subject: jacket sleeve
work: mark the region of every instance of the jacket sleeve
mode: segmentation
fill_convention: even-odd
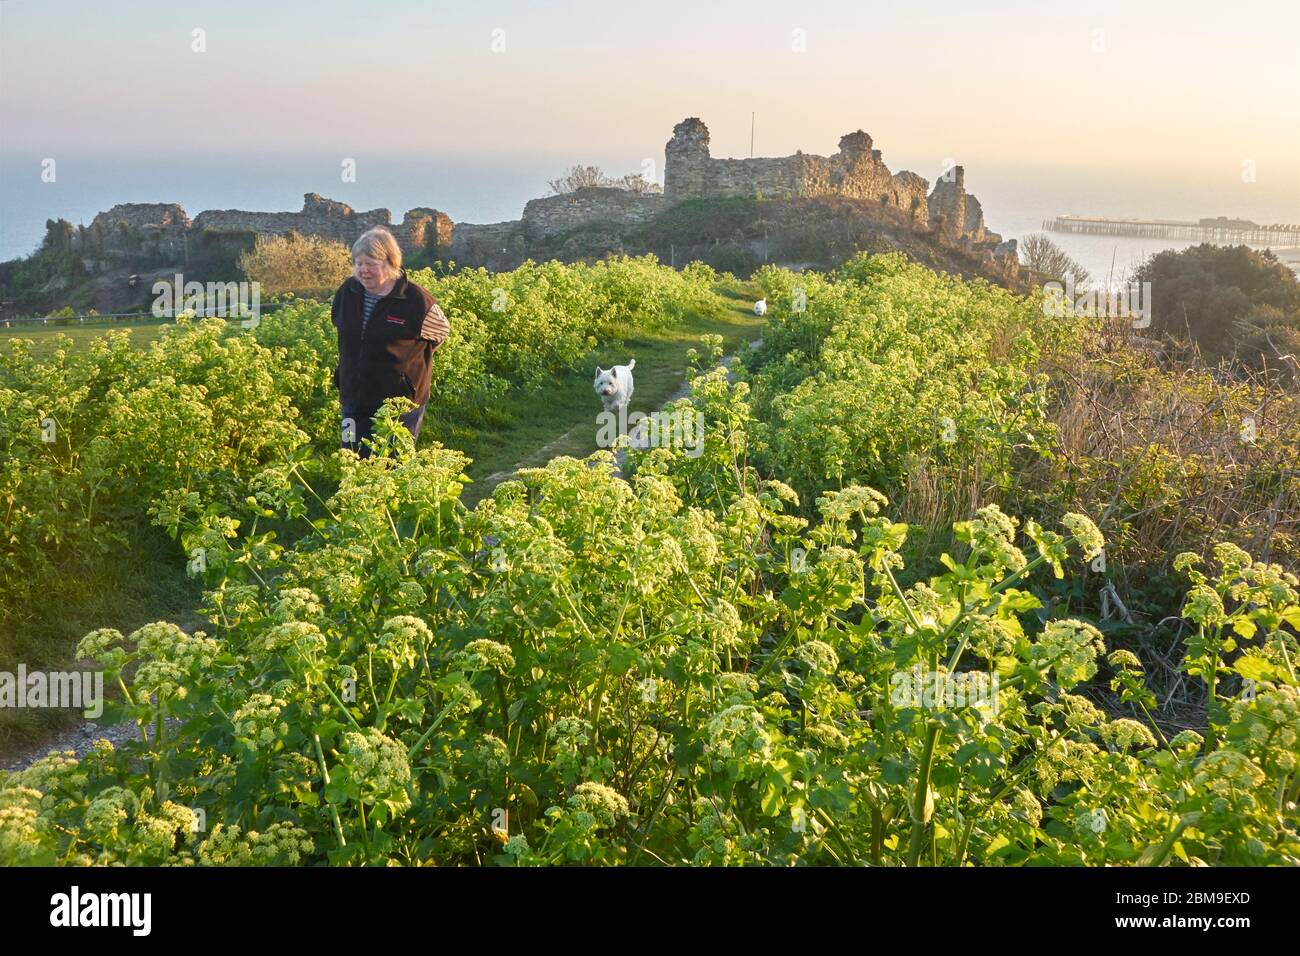
[[[433,350],[436,351],[449,336],[450,332],[449,321],[435,300],[430,299],[430,305],[424,317],[420,337],[433,343]]]
[[[339,316],[340,302],[342,290],[342,285],[334,295],[331,306],[331,320],[337,331],[340,323]],[[336,389],[340,388],[339,381],[339,367],[337,363],[333,372],[333,384]]]

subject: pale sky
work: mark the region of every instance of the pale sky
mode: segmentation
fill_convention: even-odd
[[[102,0],[0,0],[0,148],[56,157],[77,151],[234,153],[333,150],[347,157],[379,143],[392,155],[431,152],[473,157],[520,153],[563,156],[636,150],[662,170],[663,145],[680,119],[698,115],[711,127],[713,156],[748,156],[751,111],[757,111],[755,155],[833,152],[842,133],[867,129],[893,169],[912,168],[931,181],[949,156],[966,165],[1152,169],[1174,177],[1215,167],[1234,175],[1248,159],[1269,180],[1290,179],[1300,195],[1300,2],[1293,0],[1128,0],[1124,2],[939,0],[922,2],[656,2],[649,3],[365,2],[240,0],[107,3]],[[194,52],[195,29],[202,29],[207,52]]]

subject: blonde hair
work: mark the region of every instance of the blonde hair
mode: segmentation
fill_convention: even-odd
[[[388,229],[381,227],[374,227],[362,234],[352,246],[352,253],[354,261],[358,256],[363,255],[386,263],[391,274],[395,276],[400,273],[402,264],[402,250],[394,237]]]

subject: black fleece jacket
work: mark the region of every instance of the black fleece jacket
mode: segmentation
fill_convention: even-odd
[[[373,415],[387,397],[408,397],[419,406],[429,399],[432,355],[450,335],[449,322],[435,300],[425,289],[410,281],[403,269],[391,291],[376,304],[363,333],[362,324],[363,285],[354,276],[348,278],[335,293],[332,305],[332,321],[338,333],[339,363],[334,374],[343,407],[361,414]]]

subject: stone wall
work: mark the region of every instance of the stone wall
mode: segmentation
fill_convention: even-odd
[[[349,205],[313,194],[306,194],[301,212],[261,212],[238,210],[207,210],[190,219],[179,204],[120,204],[98,214],[90,225],[73,233],[72,240],[77,251],[92,261],[103,259],[106,266],[112,259],[146,250],[158,256],[183,255],[199,235],[223,234],[228,235],[284,234],[290,231],[341,241],[349,246],[367,229],[379,225],[389,228],[406,254],[422,249],[431,241],[441,253],[452,245],[453,223],[445,213],[421,206],[408,211],[401,223],[393,223],[389,209],[354,211]]]
[[[261,234],[282,234],[293,230],[305,235],[313,235],[345,242],[350,245],[362,232],[375,225],[391,225],[391,213],[386,209],[377,209],[364,212],[356,211],[346,204],[325,198],[313,193],[305,195],[303,209],[298,212],[251,212],[240,210],[211,210],[200,213],[194,220],[194,228],[201,230],[232,231],[246,231]]]
[[[872,202],[904,212],[920,229],[928,224],[927,180],[910,170],[892,174],[866,132],[859,130],[842,136],[837,153],[829,157],[799,152],[791,156],[777,158],[715,159],[709,153],[709,129],[697,118],[689,118],[675,126],[673,137],[665,147],[665,196],[670,204],[693,198],[756,197],[785,199],[838,196]]]
[[[73,247],[86,263],[97,264],[115,257],[119,253],[136,252],[146,249],[152,254],[163,256],[184,254],[191,221],[180,204],[152,203],[129,203],[116,205],[96,215],[89,227],[82,227],[71,235]],[[87,271],[97,271],[89,266]]]
[[[144,229],[189,228],[191,221],[180,204],[154,203],[129,203],[115,205],[111,209],[97,214],[89,228],[105,230],[119,228],[121,223],[126,223],[129,228]]]
[[[464,266],[481,267],[494,271],[513,268],[526,258],[522,220],[514,220],[488,224],[455,224],[446,258]]]
[[[416,207],[406,212],[400,224],[390,225],[390,229],[404,251],[419,249],[431,244],[441,251],[451,247],[453,232],[453,222],[447,214],[425,207]]]
[[[646,221],[667,207],[664,195],[636,193],[613,187],[585,187],[570,193],[530,200],[524,207],[522,220],[525,240],[532,242],[580,227],[601,223],[613,223],[621,225],[634,225]]]
[[[311,193],[305,195],[303,209],[298,212],[250,212],[239,210],[211,210],[200,213],[193,221],[194,228],[202,230],[243,231],[264,234],[281,234],[291,231],[338,240],[350,246],[367,229],[377,226],[389,227],[405,252],[409,253],[424,247],[431,230],[439,245],[450,246],[453,222],[445,214],[425,207],[418,207],[407,212],[402,222],[393,224],[391,212],[385,208],[357,212],[346,204]]]

